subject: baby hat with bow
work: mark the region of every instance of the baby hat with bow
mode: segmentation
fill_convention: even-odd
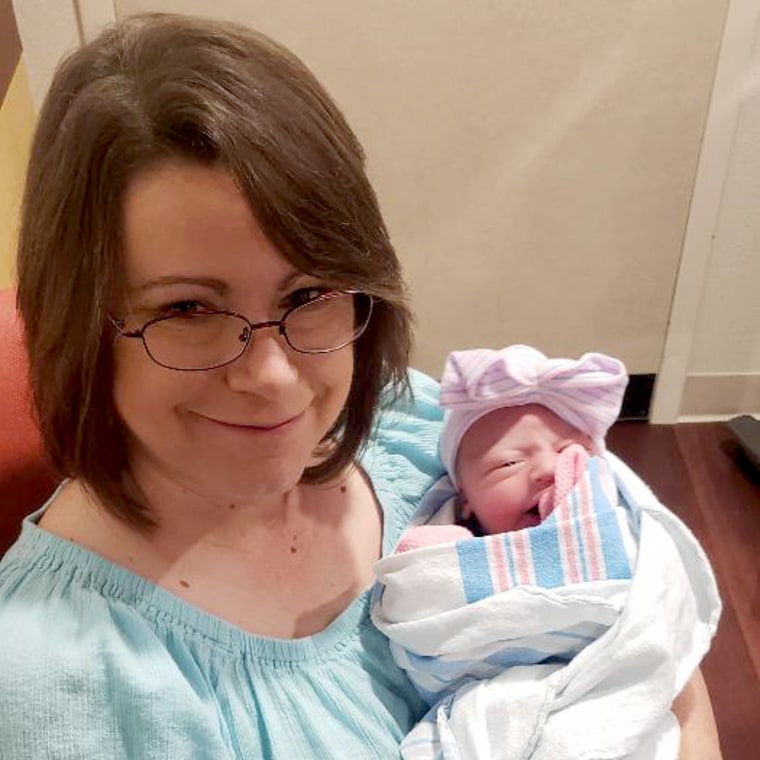
[[[561,358],[550,359],[534,348],[523,345],[514,345],[499,350],[479,349],[452,352],[447,357],[441,382],[440,403],[445,413],[439,448],[442,462],[456,487],[455,469],[457,452],[464,433],[479,419],[495,409],[532,404],[542,405],[591,438],[595,453],[601,454],[605,451],[604,437],[619,414],[628,378],[623,362],[601,353],[586,353],[577,360]]]

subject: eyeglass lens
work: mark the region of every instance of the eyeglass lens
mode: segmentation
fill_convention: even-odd
[[[243,353],[249,340],[250,326],[243,318],[230,314],[218,313],[214,314],[190,313],[153,322],[143,331],[143,340],[150,356],[161,365],[176,369],[208,369],[231,362]],[[307,353],[316,353],[336,350],[349,344],[358,337],[367,325],[371,311],[371,298],[365,294],[335,293],[316,299],[289,312],[283,323],[283,330],[287,341],[293,349]]]

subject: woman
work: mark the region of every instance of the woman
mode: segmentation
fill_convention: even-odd
[[[435,452],[440,419],[433,382],[413,373],[414,403],[406,391],[410,327],[400,270],[366,175],[361,148],[330,98],[296,58],[267,39],[236,26],[168,16],[130,18],[72,55],[58,70],[39,119],[26,190],[19,254],[19,303],[25,321],[35,403],[48,453],[66,480],[45,508],[26,522],[22,536],[0,563],[0,745],[10,757],[202,758],[243,757],[393,758],[400,740],[422,712],[422,704],[389,655],[386,642],[368,621],[368,595],[373,563],[392,548],[423,491],[442,473]]]

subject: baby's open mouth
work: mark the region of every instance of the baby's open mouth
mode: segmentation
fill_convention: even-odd
[[[538,526],[541,522],[541,518],[538,503],[525,511],[518,525],[519,528],[528,528]]]

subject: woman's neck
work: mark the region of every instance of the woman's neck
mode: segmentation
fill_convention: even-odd
[[[170,504],[168,491],[151,490],[150,497],[166,496],[161,526],[149,534],[134,529],[94,502],[80,482],[72,481],[59,493],[40,524],[45,529],[70,540],[147,579],[204,610],[255,634],[288,638],[309,635],[325,628],[373,578],[372,566],[381,553],[382,529],[381,512],[368,481],[358,468],[353,468],[344,479],[321,486],[300,485],[282,495],[280,514],[275,514],[276,500],[267,501],[268,511],[258,510],[262,502],[218,503],[186,494]]]
[[[205,545],[238,550],[265,542],[290,542],[292,537],[304,534],[313,523],[339,519],[348,506],[348,500],[334,498],[334,494],[344,492],[352,470],[325,485],[309,485],[298,482],[282,484],[279,488],[255,488],[245,495],[205,489],[194,483],[182,482],[148,463],[135,472],[135,479],[157,525],[148,538],[153,544],[172,555],[190,546]]]
[[[71,481],[63,490],[41,522],[41,527],[64,536],[120,564],[129,564],[128,557],[154,558],[157,573],[161,566],[169,566],[188,553],[203,553],[205,547],[212,551],[227,550],[233,554],[280,547],[284,553],[307,541],[316,524],[339,523],[350,507],[351,501],[345,498],[346,484],[352,477],[353,469],[337,480],[323,485],[295,484],[284,492],[256,492],[247,498],[234,494],[202,492],[197,488],[174,480],[148,468],[142,468],[137,474],[141,497],[156,525],[148,529],[139,529],[123,521],[99,503],[96,496],[79,481]]]

